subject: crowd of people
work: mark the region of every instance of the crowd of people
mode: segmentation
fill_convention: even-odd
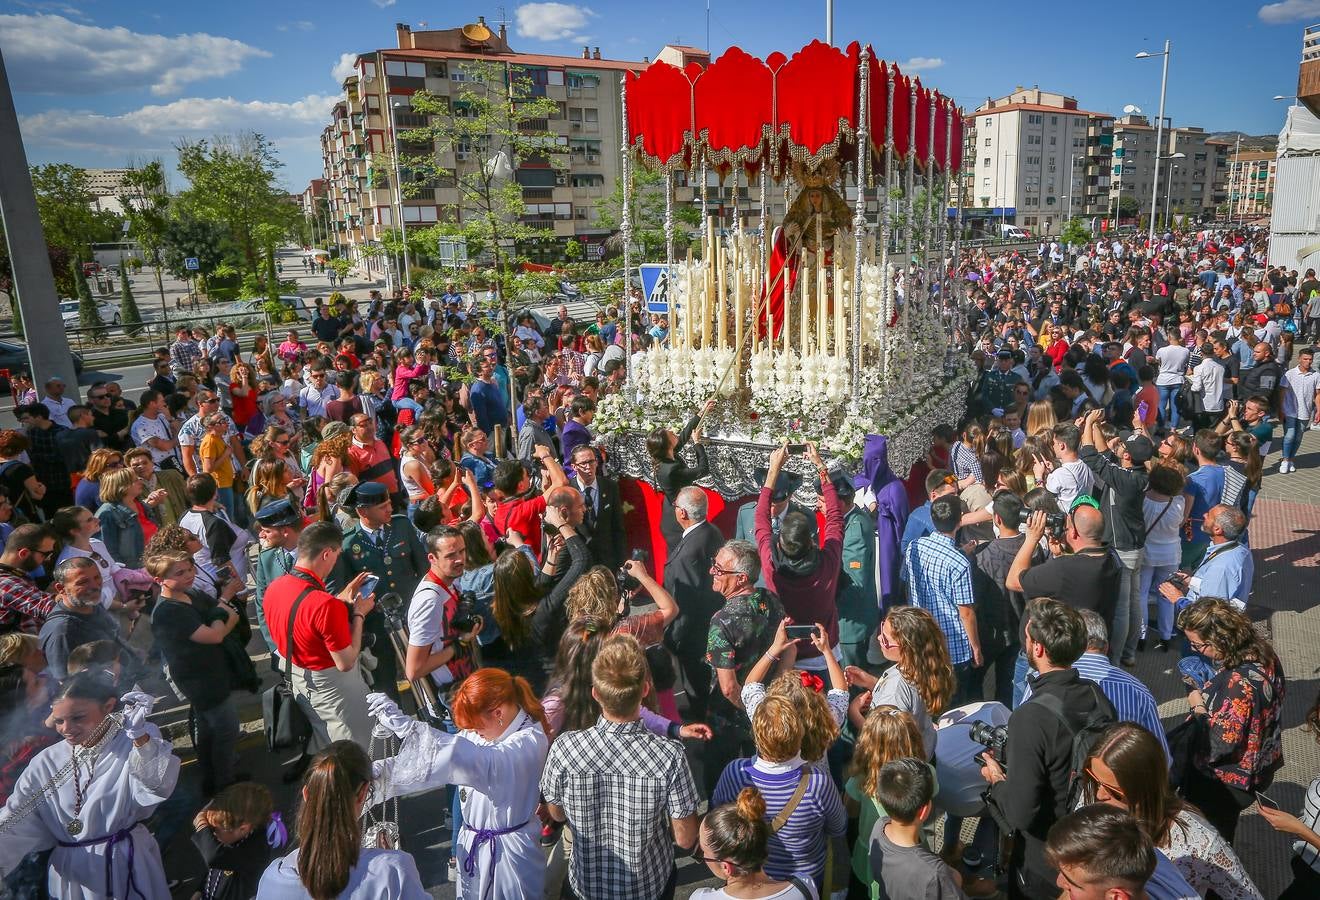
[[[1250,807],[1297,842],[1291,899],[1320,888],[1320,777],[1295,817],[1268,796],[1283,759],[1284,668],[1251,616],[1251,514],[1276,431],[1283,439],[1278,473],[1295,471],[1302,434],[1320,417],[1320,376],[1304,337],[1320,334],[1320,280],[1266,264],[1260,233],[1225,230],[1008,253],[982,248],[948,260],[942,306],[977,370],[962,421],[935,429],[927,454],[905,473],[891,468],[887,436],[870,435],[857,465],[825,460],[812,444],[779,446],[727,532],[712,521],[703,417],[645,436],[663,509],[659,567],[628,543],[620,486],[592,423],[601,396],[626,390],[627,355],[666,339],[668,320],[607,307],[591,323],[521,314],[503,323],[462,290],[354,304],[317,302],[310,324],[243,349],[233,327],[185,328],[154,354],[152,379],[135,399],[100,381],[76,404],[59,383],[16,382],[18,429],[0,432],[0,802],[0,868],[10,897],[395,898],[427,897],[388,800],[434,791],[450,822],[450,878],[463,898],[673,897],[679,856],[693,855],[719,882],[692,895],[713,898],[1154,897],[1261,898],[1234,850],[1239,816]],[[274,786],[241,771],[242,695],[258,693],[263,650],[293,712],[284,781],[303,785],[296,809],[277,810]],[[1140,654],[1166,654],[1187,702],[1166,728],[1151,688],[1132,673]],[[167,881],[160,851],[189,821],[206,876],[182,888]],[[161,696],[187,706],[195,766],[187,769],[149,716]]]

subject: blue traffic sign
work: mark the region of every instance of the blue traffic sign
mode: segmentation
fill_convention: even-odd
[[[200,270],[199,258],[194,257],[190,257],[184,259],[185,269],[192,271]]]
[[[657,313],[667,313],[671,311],[669,266],[665,264],[640,264],[639,271],[643,293],[645,298],[648,312]]]

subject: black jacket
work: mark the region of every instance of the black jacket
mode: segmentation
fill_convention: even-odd
[[[598,492],[596,517],[593,526],[589,529],[584,525],[582,529],[595,562],[613,569],[618,568],[624,560],[626,540],[618,481],[598,474],[595,486]]]
[[[1072,668],[1041,674],[1031,682],[1033,697],[1014,710],[1009,720],[1005,771],[1007,779],[991,786],[990,796],[1010,826],[1023,836],[1014,851],[1013,869],[1026,875],[1027,896],[1052,896],[1056,874],[1044,859],[1044,844],[1049,828],[1065,813],[1072,766],[1073,735],[1056,715],[1033,699],[1047,693],[1057,696],[1070,714],[1069,723],[1079,731],[1098,705],[1116,722],[1117,718],[1113,707],[1095,683],[1084,679]]]
[[[689,467],[683,463],[679,455],[690,439],[699,422],[699,416],[693,416],[679,434],[672,459],[656,464],[655,475],[657,489],[664,495],[666,502],[662,509],[661,529],[671,553],[675,547],[682,531],[677,522],[673,510],[673,504],[680,490],[692,484],[709,473],[709,464],[705,449],[700,443],[693,444],[696,465]]]
[[[1104,540],[1116,550],[1124,551],[1144,548],[1146,533],[1144,518],[1144,498],[1149,485],[1149,478],[1144,468],[1125,469],[1091,446],[1083,446],[1079,451],[1080,458],[1093,472],[1097,480],[1105,489],[1099,499],[1105,522]]]
[[[674,597],[680,613],[671,625],[669,633],[671,646],[679,656],[704,657],[711,617],[723,602],[723,597],[713,590],[710,569],[715,555],[724,543],[723,535],[714,525],[705,521],[680,539],[666,561],[663,574],[663,586]]]

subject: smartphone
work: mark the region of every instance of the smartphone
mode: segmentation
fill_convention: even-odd
[[[1137,416],[1143,423],[1147,416],[1149,410],[1149,406],[1148,402],[1143,400],[1137,406]]]
[[[378,576],[370,575],[362,582],[358,592],[359,596],[365,597],[373,594],[380,580]]]
[[[1281,809],[1280,805],[1274,800],[1263,793],[1255,790],[1254,794],[1259,804],[1262,806],[1277,810]]]
[[[803,444],[788,444],[786,450],[791,454],[804,454],[807,450],[807,444],[801,443]]]
[[[785,633],[787,637],[795,640],[802,639],[808,639],[816,633],[816,626],[811,623],[806,625],[789,625],[785,627]]]

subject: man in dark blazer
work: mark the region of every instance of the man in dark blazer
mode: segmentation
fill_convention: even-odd
[[[710,572],[715,555],[724,544],[724,537],[716,527],[707,521],[707,497],[699,487],[689,486],[679,491],[674,504],[675,516],[682,531],[681,537],[670,553],[665,564],[663,586],[674,597],[679,609],[679,616],[670,626],[666,643],[676,656],[689,688],[689,720],[704,721],[711,684],[711,671],[705,660],[709,628],[713,614],[722,604],[723,598],[711,588]]]
[[[582,493],[585,506],[583,530],[594,561],[613,570],[623,565],[625,550],[625,539],[621,500],[617,481],[601,474],[599,461],[595,451],[591,446],[582,445],[575,449],[570,461],[573,467],[574,477],[570,483]]]

